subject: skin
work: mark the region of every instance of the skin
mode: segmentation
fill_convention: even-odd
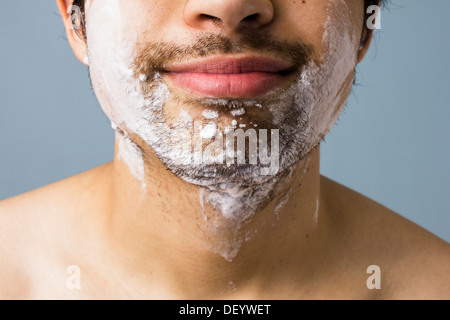
[[[0,284],[0,298],[15,299],[282,299],[450,299],[450,248],[449,244],[364,196],[320,175],[319,160],[319,147],[314,148],[298,165],[291,179],[281,188],[273,201],[259,210],[241,231],[254,236],[243,244],[236,258],[230,263],[204,245],[227,242],[235,236],[235,230],[225,228],[218,235],[203,231],[204,218],[199,205],[199,187],[186,182],[167,170],[150,149],[145,151],[147,192],[142,192],[142,183],[131,174],[127,165],[117,156],[117,147],[114,161],[84,173],[25,194],[0,202]],[[156,37],[161,34],[176,40],[186,30],[220,32],[230,37],[238,36],[241,23],[248,14],[259,13],[259,18],[252,22],[251,28],[265,28],[275,37],[291,40],[305,39],[320,52],[324,29],[320,27],[327,1],[216,1],[186,0],[180,1],[130,0],[127,9],[130,15],[141,6],[147,6],[148,18],[136,14],[136,23],[145,25]],[[369,47],[371,34],[363,31],[363,5],[361,0],[346,0],[347,5],[352,11],[352,23],[360,32],[362,47],[355,45],[356,64],[362,60]],[[78,265],[82,273],[81,291],[66,289],[67,266]],[[368,290],[366,268],[375,264],[381,268],[382,290]],[[83,61],[87,51],[85,42],[67,28],[68,38],[77,58]],[[290,189],[291,197],[275,216],[274,208]],[[64,21],[71,1],[57,0]],[[342,83],[344,101],[352,86],[352,76]],[[222,24],[213,23],[201,14],[219,17]],[[213,214],[213,208],[207,208],[207,214]],[[314,222],[317,207],[319,220]]]

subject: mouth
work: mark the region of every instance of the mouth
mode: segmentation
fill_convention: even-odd
[[[163,70],[163,74],[167,77],[172,84],[188,93],[203,97],[214,98],[258,98],[286,85],[292,79],[296,69],[295,65],[289,62],[275,59],[251,56],[241,58],[217,57],[186,64],[174,65]]]

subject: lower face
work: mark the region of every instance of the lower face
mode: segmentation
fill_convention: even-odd
[[[122,149],[137,150],[150,147],[167,167],[182,179],[206,189],[209,194],[207,201],[229,219],[247,218],[281,179],[289,175],[322,139],[336,122],[344,107],[352,85],[363,22],[363,0],[272,1],[275,12],[274,22],[262,32],[243,32],[241,37],[228,38],[216,32],[197,31],[184,25],[183,11],[187,1],[96,0],[86,4],[88,50],[92,83],[100,104],[123,141],[136,147]],[[272,175],[261,175],[262,164],[231,165],[193,161],[192,146],[195,142],[185,133],[195,131],[195,125],[202,122],[203,150],[232,128],[279,130],[279,165]],[[135,167],[131,171],[142,175],[143,170]],[[246,191],[252,191],[252,200],[246,198]],[[140,157],[138,151],[130,157]],[[133,140],[137,135],[140,143]],[[246,67],[250,72],[242,72]]]

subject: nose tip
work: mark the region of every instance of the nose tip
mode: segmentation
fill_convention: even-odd
[[[274,11],[273,6],[270,0],[189,0],[185,8],[185,20],[188,25],[194,28],[202,30],[220,29],[226,32],[235,32],[244,27],[249,28],[258,29],[268,25],[272,22],[274,15]]]

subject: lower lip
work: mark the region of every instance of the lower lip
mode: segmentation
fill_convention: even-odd
[[[219,74],[180,72],[172,72],[167,74],[172,83],[176,86],[190,93],[209,97],[232,98],[254,98],[262,96],[282,86],[288,81],[288,76],[275,73],[255,72],[232,74]]]

